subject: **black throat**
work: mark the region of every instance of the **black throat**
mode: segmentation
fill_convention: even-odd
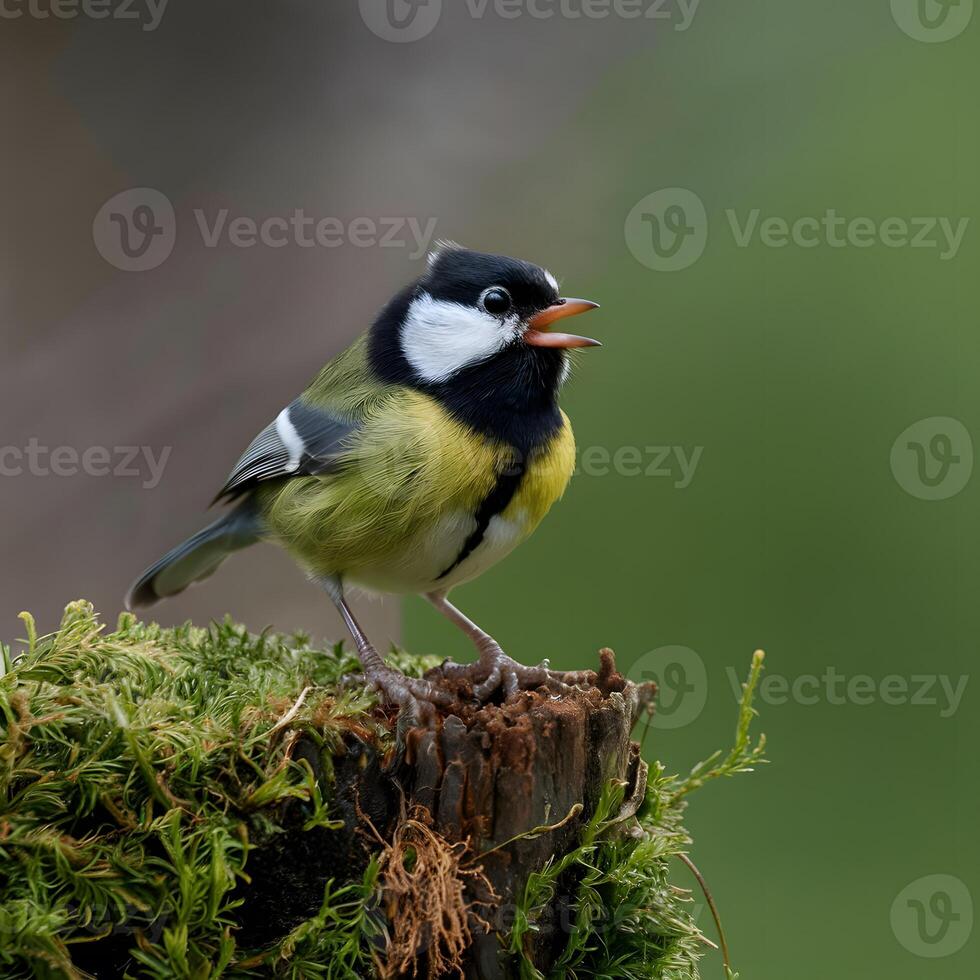
[[[464,369],[443,382],[433,383],[419,379],[401,352],[399,329],[414,295],[414,289],[409,287],[393,299],[372,328],[369,340],[369,359],[372,368],[383,381],[412,387],[433,397],[455,418],[480,433],[512,446],[516,451],[518,461],[525,463],[534,452],[547,444],[563,424],[557,400],[565,356],[561,350],[532,347],[522,343],[512,344],[490,359]]]

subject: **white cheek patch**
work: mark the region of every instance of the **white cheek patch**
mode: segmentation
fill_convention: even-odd
[[[516,325],[492,316],[483,311],[456,303],[437,299],[427,294],[423,294],[412,302],[402,328],[401,337],[402,350],[411,367],[426,381],[437,383],[445,380],[463,368],[489,358],[502,349],[515,335]]]

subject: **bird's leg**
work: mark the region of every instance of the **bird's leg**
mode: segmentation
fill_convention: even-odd
[[[399,706],[398,730],[400,735],[422,723],[430,723],[436,716],[436,706],[448,706],[452,700],[451,695],[438,689],[432,682],[422,679],[410,678],[387,665],[368,639],[353,614],[339,585],[331,580],[323,583],[325,588],[342,617],[354,641],[358,657],[368,682],[382,697],[386,703]]]
[[[475,645],[480,657],[476,664],[463,666],[451,663],[444,666],[452,673],[462,674],[475,681],[474,694],[479,700],[486,701],[501,684],[507,698],[518,691],[544,685],[559,693],[569,693],[575,684],[586,683],[595,676],[590,672],[559,672],[550,669],[547,660],[534,667],[524,666],[506,655],[498,643],[450,602],[444,593],[429,593],[425,597],[433,606],[467,635]]]

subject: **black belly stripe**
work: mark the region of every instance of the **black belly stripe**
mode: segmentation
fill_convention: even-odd
[[[438,577],[439,580],[447,576],[475,551],[482,541],[493,517],[504,511],[515,495],[525,474],[525,466],[515,464],[511,469],[499,475],[492,489],[479,506],[475,514],[477,527],[468,537],[456,558]]]

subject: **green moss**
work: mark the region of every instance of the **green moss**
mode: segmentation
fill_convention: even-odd
[[[546,980],[525,955],[527,937],[538,928],[539,919],[560,887],[569,897],[565,946],[550,978],[622,978],[628,980],[695,980],[699,977],[698,965],[707,943],[690,915],[691,895],[670,882],[671,859],[686,854],[692,842],[682,823],[688,793],[712,779],[748,771],[763,760],[764,736],[753,746],[748,732],[755,713],[752,704],[764,657],[757,652],[742,696],[733,748],[724,756],[720,752],[694,767],[688,777],[669,776],[660,762],[651,766],[645,800],[637,815],[640,833],[625,835],[616,815],[622,799],[622,787],[611,784],[584,830],[578,847],[529,877],[511,937],[510,951],[518,960],[521,980]]]
[[[106,949],[124,956],[105,976],[205,978],[228,977],[352,978],[370,976],[385,934],[378,908],[377,863],[372,860],[355,881],[326,881],[321,907],[271,946],[254,949],[239,917],[252,854],[284,832],[281,817],[289,800],[302,809],[301,833],[330,833],[337,824],[325,773],[348,731],[382,747],[390,744],[390,729],[370,694],[341,686],[343,675],[358,672],[357,660],[340,649],[315,650],[306,637],[254,636],[228,622],[205,628],[162,629],[123,615],[113,633],[104,631],[88,603],[71,603],[57,633],[38,639],[27,616],[28,649],[15,660],[3,649],[0,684],[0,975],[6,977],[84,977]],[[618,793],[613,786],[575,851],[531,876],[509,946],[515,976],[540,977],[522,952],[552,888],[572,888],[571,922],[559,976],[695,978],[703,943],[679,892],[668,881],[668,861],[690,844],[680,822],[687,792],[703,779],[748,767],[753,751],[745,743],[734,757],[704,768],[688,783],[653,769],[638,838],[625,837],[613,821]],[[297,731],[319,749],[323,765],[319,783],[308,759],[293,757]],[[433,663],[395,652],[392,663],[416,676]]]

